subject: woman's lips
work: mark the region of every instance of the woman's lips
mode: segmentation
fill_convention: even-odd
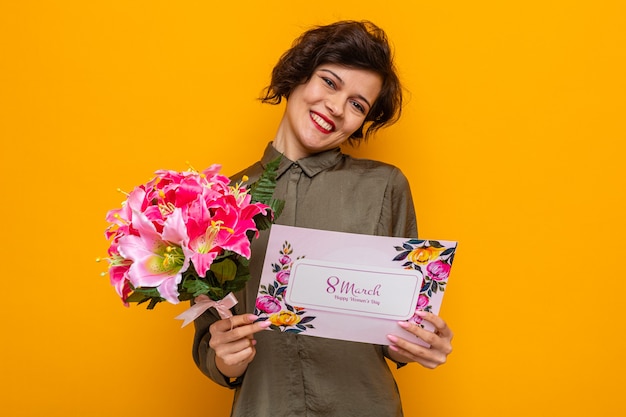
[[[310,112],[310,116],[314,123],[317,128],[324,133],[331,133],[334,129],[334,125],[332,121],[319,114],[314,112]]]

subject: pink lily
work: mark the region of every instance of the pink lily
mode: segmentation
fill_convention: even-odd
[[[114,287],[117,293],[122,300],[125,306],[129,306],[126,300],[132,291],[129,284],[128,277],[128,271],[132,262],[132,261],[123,258],[119,253],[117,249],[117,244],[113,243],[109,249],[109,258],[107,258],[110,264],[109,269],[110,282]]]
[[[118,248],[121,255],[125,258],[133,261],[128,271],[128,279],[134,287],[157,287],[160,295],[168,301],[174,304],[178,303],[178,285],[181,281],[183,272],[187,270],[190,261],[185,252],[188,244],[188,237],[180,209],[175,209],[164,222],[162,233],[157,232],[155,225],[142,213],[133,211],[133,224],[138,232],[138,236],[132,235],[125,236],[120,239]]]
[[[143,207],[146,193],[141,187],[136,187],[128,196],[127,200],[123,203],[121,208],[117,209],[111,210],[106,214],[106,219],[111,225],[105,230],[105,236],[109,239],[114,236],[116,240],[125,235],[136,234],[136,232],[132,226],[132,211],[143,211]]]
[[[216,257],[225,250],[229,250],[248,258],[250,257],[250,242],[247,236],[247,230],[256,230],[256,226],[252,218],[257,214],[265,211],[265,206],[261,204],[255,205],[249,205],[242,210],[238,210],[234,196],[230,195],[214,202],[214,206],[210,210],[202,200],[197,200],[194,205],[190,207],[189,212],[188,229],[191,254],[191,259],[198,274],[203,277]]]

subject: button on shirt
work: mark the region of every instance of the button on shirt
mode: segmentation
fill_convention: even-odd
[[[232,381],[221,374],[215,366],[215,353],[208,345],[210,337],[208,327],[218,318],[211,310],[195,320],[196,331],[193,352],[198,367],[216,383],[236,389],[232,417],[296,417],[403,416],[397,387],[386,360],[387,348],[382,346],[270,331],[263,331],[255,334],[257,354],[243,376]],[[277,175],[275,198],[285,200],[285,208],[275,223],[285,225],[334,231],[398,237],[418,237],[413,203],[407,179],[396,167],[376,161],[352,158],[336,148],[294,162],[282,156]],[[237,314],[253,313],[269,232],[264,230],[252,244],[252,255],[250,264],[251,278],[244,290],[236,295],[240,302],[235,308]],[[266,164],[281,155],[269,144],[261,160],[232,178],[236,180],[245,174],[253,183],[261,174]]]

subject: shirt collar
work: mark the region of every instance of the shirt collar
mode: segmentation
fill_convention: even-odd
[[[308,177],[312,177],[322,171],[334,166],[339,163],[343,156],[339,147],[328,150],[300,159],[297,161],[292,161],[275,149],[271,143],[269,143],[266,148],[263,156],[261,162],[265,169],[266,164],[282,155],[277,172],[277,177],[282,176],[293,164],[300,166],[302,170]]]

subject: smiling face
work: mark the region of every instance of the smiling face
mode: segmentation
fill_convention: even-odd
[[[289,95],[285,112],[278,129],[274,144],[275,148],[293,161],[339,146],[347,140],[363,123],[371,107],[381,91],[382,80],[379,75],[371,71],[346,67],[334,64],[324,64],[316,68],[308,82],[298,85]]]

